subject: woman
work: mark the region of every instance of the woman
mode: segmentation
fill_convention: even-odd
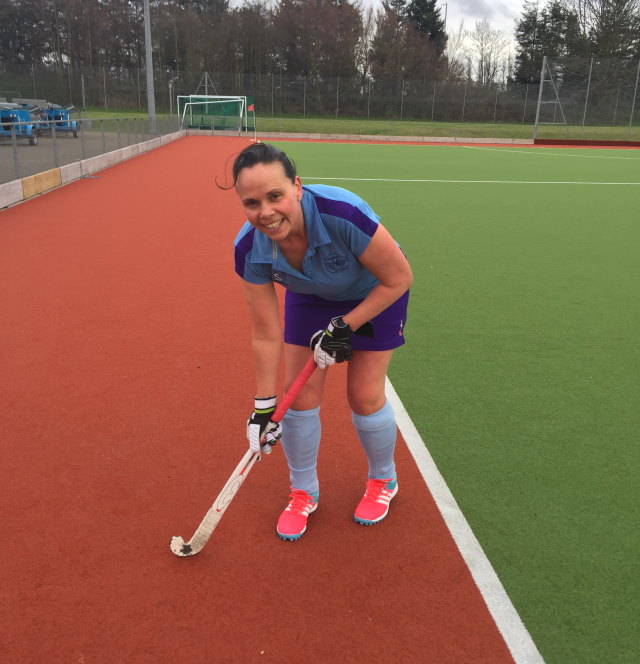
[[[319,485],[316,467],[321,431],[319,411],[326,371],[315,371],[279,425],[269,420],[276,408],[278,370],[284,348],[285,384],[287,390],[307,361],[312,350],[319,369],[348,360],[347,391],[352,420],[370,465],[365,494],[354,513],[355,521],[366,526],[383,520],[398,489],[394,460],[396,429],[394,413],[384,394],[385,375],[394,349],[404,343],[403,335],[412,273],[406,258],[372,209],[354,193],[339,188],[321,185],[303,186],[290,158],[274,146],[255,142],[239,154],[233,165],[233,182],[248,219],[235,240],[235,266],[242,279],[252,325],[252,345],[256,379],[254,410],[248,422],[248,436],[251,448],[258,452],[263,444],[273,445],[280,437],[290,470],[291,500],[277,523],[277,535],[286,540],[298,540],[306,530],[308,515],[318,507]],[[284,337],[281,328],[275,283],[286,287]]]

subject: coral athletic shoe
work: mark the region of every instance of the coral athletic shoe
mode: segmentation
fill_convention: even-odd
[[[299,539],[304,533],[306,529],[308,515],[316,510],[318,505],[318,493],[310,494],[303,490],[299,490],[291,487],[291,500],[279,518],[277,526],[277,534],[281,539],[293,541]]]
[[[366,491],[364,496],[356,508],[354,515],[355,522],[364,525],[372,525],[384,519],[388,513],[390,500],[398,493],[398,486],[397,479],[395,477],[384,479],[369,479],[366,485]]]

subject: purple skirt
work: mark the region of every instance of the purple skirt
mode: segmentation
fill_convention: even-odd
[[[325,329],[332,318],[346,314],[362,301],[329,301],[313,295],[301,294],[287,291],[285,296],[284,327],[284,341],[290,344],[308,346],[311,338],[317,330]],[[373,319],[375,338],[352,336],[352,349],[357,350],[391,350],[404,344],[404,329],[406,324],[409,290],[404,295]]]

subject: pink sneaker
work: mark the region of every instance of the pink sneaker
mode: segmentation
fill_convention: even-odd
[[[299,490],[291,487],[291,500],[279,518],[277,526],[277,534],[282,539],[292,541],[299,539],[304,533],[306,529],[308,515],[316,510],[318,505],[318,493],[310,494],[303,490]]]
[[[370,479],[367,481],[365,494],[355,510],[354,517],[355,522],[364,525],[371,525],[380,521],[385,518],[388,512],[391,499],[398,493],[398,486],[397,479],[394,477],[385,479]]]

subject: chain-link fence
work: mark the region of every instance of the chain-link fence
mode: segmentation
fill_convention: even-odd
[[[537,138],[552,137],[563,134],[570,138],[580,138],[588,135],[589,128],[596,126],[606,126],[614,129],[610,136],[625,140],[640,140],[638,126],[640,121],[638,88],[640,77],[640,61],[628,61],[593,58],[545,58],[542,69],[540,91],[535,124],[535,134]]]
[[[178,94],[246,95],[254,97],[258,116],[347,117],[373,119],[395,119],[457,123],[497,123],[534,125],[538,115],[539,125],[548,127],[543,133],[559,133],[548,129],[552,123],[566,127],[602,126],[634,129],[638,123],[635,110],[640,100],[637,95],[640,61],[629,62],[592,59],[547,59],[539,107],[539,84],[518,84],[507,82],[481,86],[473,81],[385,80],[374,81],[359,79],[337,78],[322,79],[282,72],[258,74],[185,72],[159,69],[154,72],[156,106],[161,113],[177,113],[175,101]],[[88,108],[147,110],[145,69],[80,69],[0,64],[0,98],[38,98],[83,109]]]
[[[283,72],[259,74],[231,73],[211,73],[158,70],[154,72],[156,106],[160,112],[176,113],[176,96],[185,94],[242,95],[254,97],[258,115],[278,117],[284,115],[400,119],[420,121],[503,123],[534,124],[537,85],[495,84],[481,87],[471,81],[463,82],[416,80],[389,80],[373,81],[360,79],[334,78],[320,79]],[[0,64],[0,98],[38,98],[83,109],[90,108],[147,110],[145,69],[53,69],[40,65],[28,66]]]
[[[177,117],[162,117],[151,119],[144,117],[124,117],[103,119],[79,119],[74,121],[75,130],[62,131],[53,124],[47,127],[40,127],[32,134],[28,135],[22,130],[27,123],[14,123],[10,126],[6,126],[0,138],[0,184],[107,153],[122,148],[175,132],[180,128]]]

